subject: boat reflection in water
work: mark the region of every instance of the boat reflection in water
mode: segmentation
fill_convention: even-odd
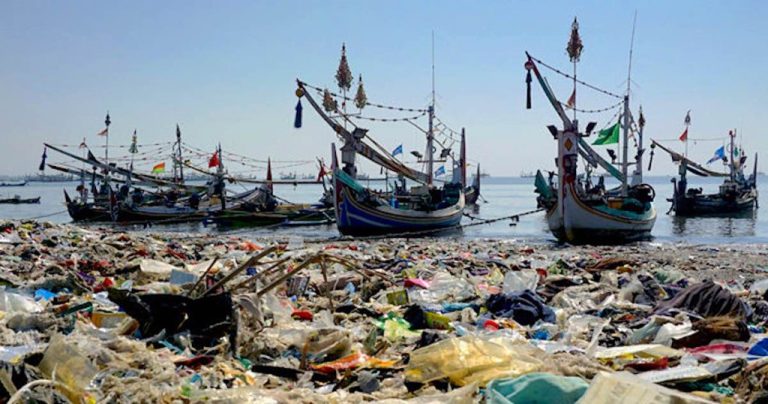
[[[714,215],[699,217],[672,216],[672,233],[677,236],[689,236],[694,233],[699,237],[715,236],[716,237],[752,237],[756,235],[757,221],[757,211],[750,211],[738,214],[720,215]]]

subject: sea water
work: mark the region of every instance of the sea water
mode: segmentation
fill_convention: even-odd
[[[656,192],[655,206],[658,214],[656,224],[653,230],[654,242],[673,243],[682,241],[698,244],[723,244],[734,243],[745,244],[768,243],[768,207],[765,203],[768,196],[768,178],[760,175],[758,182],[761,209],[746,217],[734,218],[681,218],[667,213],[671,204],[666,199],[671,197],[673,191],[671,177],[646,177],[646,182],[652,185]],[[469,214],[477,219],[464,218],[461,224],[470,225],[483,220],[509,216],[536,209],[533,178],[501,177],[485,177],[482,182],[481,201],[476,211],[468,210]],[[17,194],[24,198],[41,196],[41,204],[15,205],[0,204],[0,219],[35,219],[61,223],[71,222],[64,204],[63,189],[67,190],[71,196],[75,195],[76,182],[47,183],[31,182],[22,187],[0,187],[0,198],[9,197]],[[473,225],[462,230],[458,237],[475,238],[512,238],[537,242],[544,242],[554,240],[548,229],[543,212],[521,217],[518,223],[506,220],[489,224]],[[330,238],[338,235],[335,225],[322,226],[235,230],[237,234],[247,236],[264,236],[272,234],[310,238]],[[287,201],[298,203],[314,203],[320,198],[323,188],[318,184],[293,186],[280,184],[273,187],[277,196]],[[153,226],[149,229],[135,225],[128,230],[148,231],[216,232],[215,228],[195,224]],[[689,187],[702,187],[705,193],[715,193],[723,179],[713,178],[698,178],[690,176]],[[365,186],[382,190],[386,186],[380,181],[363,182]],[[229,189],[238,192],[245,190],[241,185],[229,185]],[[607,186],[615,185],[608,181]]]

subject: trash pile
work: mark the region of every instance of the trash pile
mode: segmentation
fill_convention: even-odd
[[[0,222],[0,396],[4,401],[39,400],[49,402],[382,402],[601,403],[641,403],[757,402],[768,399],[768,270],[766,246],[725,248],[648,244],[620,247],[530,245],[514,240],[393,239],[370,241],[343,240],[320,244],[295,238],[250,240],[234,236],[134,233],[33,222]]]

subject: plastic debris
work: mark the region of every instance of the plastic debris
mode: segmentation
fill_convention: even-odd
[[[511,240],[395,239],[320,242],[303,237],[267,236],[252,240],[236,235],[137,232],[32,222],[5,222],[0,225],[0,399],[8,400],[17,391],[26,401],[125,402],[327,402],[454,403],[479,402],[648,402],[760,402],[768,389],[768,305],[763,268],[768,267],[768,246],[707,247],[653,243],[613,247],[530,245]]]

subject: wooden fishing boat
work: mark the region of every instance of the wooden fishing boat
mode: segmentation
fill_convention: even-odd
[[[481,175],[480,171],[480,167],[478,164],[477,168],[477,172],[474,177],[472,184],[465,188],[465,199],[467,205],[476,205],[480,197],[480,188],[481,190],[480,181]]]
[[[730,136],[730,158],[725,156],[724,146],[717,150],[711,162],[722,160],[728,168],[729,172],[725,173],[711,170],[691,160],[684,155],[676,152],[653,139],[652,148],[658,147],[669,154],[674,162],[679,165],[679,178],[673,178],[673,197],[666,199],[671,203],[670,212],[674,212],[676,216],[746,216],[758,208],[757,171],[757,154],[752,174],[747,178],[744,173],[744,166],[747,158],[741,149],[734,144],[735,133],[731,131]],[[702,188],[688,188],[687,172],[702,177],[725,177],[724,181],[719,187],[717,193],[704,194]]]
[[[18,187],[27,185],[27,181],[23,181],[19,182],[0,182],[0,187]]]
[[[39,204],[41,199],[40,197],[26,198],[22,198],[17,195],[11,198],[0,198],[0,204]]]
[[[209,225],[213,224],[222,229],[232,229],[252,227],[281,226],[311,226],[327,224],[331,224],[335,221],[332,208],[327,208],[306,204],[299,204],[295,205],[281,205],[277,208],[271,211],[259,211],[229,210],[210,212],[203,222],[204,224]]]
[[[362,114],[349,114],[346,110],[346,91],[350,88],[352,80],[346,60],[345,49],[342,47],[342,58],[336,78],[342,93],[338,95],[298,80],[296,94],[299,98],[295,126],[301,127],[301,98],[306,99],[317,113],[333,130],[343,143],[341,161],[343,166],[339,165],[335,145],[332,145],[332,180],[334,196],[334,209],[337,227],[341,234],[355,236],[384,235],[421,235],[443,230],[457,228],[460,223],[465,205],[465,172],[466,162],[463,157],[454,160],[454,170],[461,170],[461,180],[446,180],[442,186],[436,185],[435,176],[445,173],[444,165],[435,172],[433,164],[437,161],[432,154],[436,151],[434,120],[434,100],[427,109],[406,109],[394,107],[383,107],[390,110],[406,110],[428,116],[427,145],[423,163],[426,167],[426,173],[415,170],[402,163],[374,140],[365,128],[358,125],[354,120],[362,118]],[[401,185],[391,192],[377,192],[358,183],[356,160],[358,154],[401,178]],[[366,106],[381,107],[377,104],[368,103],[360,82],[354,104],[361,110]],[[322,107],[312,96],[311,91],[316,91],[324,96]],[[419,184],[407,190],[405,186],[405,177]],[[450,157],[450,150],[444,147],[440,158]],[[464,153],[464,136],[462,130],[462,156]],[[382,195],[391,195],[388,200]]]
[[[655,194],[652,187],[642,183],[642,130],[644,119],[641,114],[638,137],[638,150],[635,163],[628,160],[628,138],[631,116],[629,109],[629,90],[623,97],[606,91],[600,90],[623,101],[614,107],[622,107],[623,132],[621,172],[604,159],[583,140],[592,133],[596,123],[590,122],[583,133],[579,131],[578,121],[567,116],[564,109],[565,104],[560,102],[539,70],[539,65],[548,66],[528,53],[526,63],[528,91],[527,107],[530,108],[530,93],[531,73],[533,73],[547,98],[562,121],[562,131],[553,125],[547,128],[558,142],[557,175],[552,174],[548,183],[538,171],[536,178],[539,206],[546,208],[546,219],[551,232],[559,241],[580,244],[610,244],[649,239],[656,219],[656,211],[652,204]],[[591,183],[590,174],[578,175],[577,170],[579,154],[583,156],[591,167],[601,166],[620,181],[621,185],[618,189],[606,190],[601,179],[596,186]],[[582,46],[578,33],[578,25],[574,19],[568,50],[574,65],[578,61]],[[559,73],[574,80],[573,107],[575,116],[576,77]],[[631,185],[628,179],[627,170],[631,164],[635,166]],[[618,128],[621,123],[617,123],[615,136],[618,143]]]
[[[339,232],[345,235],[360,236],[405,233],[415,233],[453,228],[460,224],[464,206],[464,196],[460,184],[448,184],[435,193],[397,195],[394,203],[376,197],[345,172],[337,167],[333,170],[333,180],[336,197],[335,202],[336,221]]]

